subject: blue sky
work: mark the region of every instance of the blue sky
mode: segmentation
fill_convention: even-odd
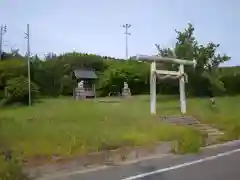
[[[131,34],[129,38],[129,55],[132,56],[138,54],[153,54],[157,52],[154,44],[157,43],[164,47],[172,47],[175,42],[175,29],[181,30],[186,27],[189,21],[195,26],[196,30],[195,34],[200,43],[206,43],[210,41],[222,44],[218,51],[221,53],[226,53],[233,58],[227,65],[240,65],[239,43],[240,39],[240,1],[236,0],[136,0],[43,0],[39,1],[27,0],[0,0],[0,24],[8,24],[8,31],[4,36],[5,51],[15,47],[19,48],[22,53],[26,52],[26,41],[24,38],[24,33],[26,29],[26,24],[30,23],[31,39],[31,52],[36,53],[42,56],[47,52],[54,52],[58,53],[70,51],[76,51],[94,53],[101,55],[106,55],[120,58],[124,58],[125,54],[125,43],[124,30],[121,24],[132,23],[130,30]]]

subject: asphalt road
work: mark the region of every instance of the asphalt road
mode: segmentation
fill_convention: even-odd
[[[129,180],[194,180],[240,180],[240,141],[228,145],[212,148],[208,148],[203,150],[200,154],[196,155],[186,155],[182,156],[178,155],[167,155],[163,157],[159,158],[155,158],[147,160],[141,161],[131,164],[113,167],[103,168],[103,169],[85,173],[79,172],[73,172],[64,177],[58,178],[56,179],[63,180]]]

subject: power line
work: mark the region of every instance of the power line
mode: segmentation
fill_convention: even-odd
[[[125,40],[126,45],[125,43],[125,49],[126,47],[125,52],[126,60],[128,60],[128,35],[130,35],[132,34],[128,32],[128,30],[131,26],[131,24],[125,24],[124,23],[123,28],[125,28],[125,34],[124,32],[125,36],[126,39]]]
[[[1,25],[0,30],[0,61],[2,57],[2,48],[3,40],[3,36],[7,31],[7,27],[8,26],[4,25],[5,26]]]
[[[28,83],[29,99],[29,106],[31,106],[31,101],[32,103],[31,96],[31,77],[30,72],[31,74],[30,67],[30,35],[29,28],[29,24],[27,24],[27,33],[26,31],[25,36],[26,34],[25,39],[27,39],[27,52],[28,68]]]

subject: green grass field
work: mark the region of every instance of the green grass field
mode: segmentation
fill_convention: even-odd
[[[160,122],[159,115],[172,115],[179,114],[179,103],[178,98],[174,97],[165,96],[158,98],[158,116],[151,116],[149,112],[149,101],[147,96],[136,96],[131,99],[113,103],[99,102],[94,100],[80,101],[75,101],[69,98],[45,99],[31,107],[15,107],[0,109],[0,150],[10,149],[17,153],[21,153],[26,158],[37,157],[49,157],[56,155],[66,157],[104,150],[115,149],[124,146],[132,146],[149,144],[158,141],[176,140],[181,139],[185,141],[185,150],[188,151],[194,150],[201,145],[202,138],[200,134],[194,130],[186,127],[178,127]],[[188,113],[197,117],[204,122],[212,124],[226,131],[228,139],[235,139],[239,137],[240,133],[240,102],[240,97],[223,97],[216,100],[217,104],[215,108],[211,108],[208,99],[188,99]]]
[[[211,107],[208,99],[202,99],[198,98],[194,99],[189,99],[188,103],[188,113],[194,116],[204,123],[210,124],[225,132],[225,137],[224,135],[225,140],[239,139],[240,137],[240,96],[236,96],[234,97],[222,97],[216,98],[216,103],[215,107]]]

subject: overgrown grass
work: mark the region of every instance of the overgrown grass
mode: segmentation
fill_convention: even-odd
[[[0,109],[0,150],[11,150],[20,154],[23,158],[60,156],[67,157],[104,150],[115,149],[124,146],[146,145],[158,141],[176,140],[178,143],[178,151],[182,153],[187,152],[196,152],[203,143],[202,135],[192,129],[184,127],[178,127],[164,123],[159,120],[159,115],[174,115],[179,114],[179,103],[178,99],[170,97],[162,97],[158,98],[158,116],[151,116],[149,112],[149,101],[147,96],[140,96],[118,102],[106,103],[92,100],[86,101],[75,101],[69,98],[47,99],[43,99],[42,102],[30,107],[16,107]],[[222,97],[216,99],[216,106],[212,108],[208,99],[199,99],[197,98],[188,100],[188,113],[197,117],[203,122],[212,124],[225,131],[226,133],[225,139],[238,139],[240,134],[240,111],[240,97]]]
[[[216,104],[212,106],[209,98],[189,98],[187,101],[187,113],[190,115],[195,117],[203,123],[206,123],[216,127],[225,132],[223,140],[231,140],[240,138],[240,96],[235,96],[229,97],[219,97],[215,98]],[[180,100],[166,97],[159,97],[158,100],[158,113],[162,115],[168,115],[179,114],[179,101]]]
[[[10,161],[5,161],[3,157],[1,155],[0,160],[0,179],[3,180],[27,180],[29,179],[26,174],[23,173],[20,163],[15,159],[13,159]]]
[[[193,115],[199,119],[201,120],[201,122],[210,124],[216,127],[225,132],[225,135],[223,140],[228,140],[239,139],[240,137],[240,96],[236,96],[234,97],[222,97],[216,98],[216,105],[212,107],[211,106],[209,100],[210,99],[202,99],[198,98],[194,99],[190,99],[188,102],[188,109],[189,109],[188,113]]]
[[[71,156],[104,150],[115,149],[124,146],[130,146],[143,145],[158,141],[162,141],[173,140],[181,137],[190,143],[194,143],[199,135],[191,129],[183,127],[178,127],[171,125],[162,123],[157,116],[151,116],[149,113],[149,103],[145,97],[138,97],[130,100],[125,100],[120,102],[110,103],[98,102],[93,100],[85,101],[75,101],[69,98],[49,99],[44,99],[41,103],[37,104],[32,107],[20,107],[8,108],[0,110],[0,148],[4,150],[9,149],[19,153],[24,157],[34,157],[39,156],[50,157],[54,155],[62,156],[66,157]]]

